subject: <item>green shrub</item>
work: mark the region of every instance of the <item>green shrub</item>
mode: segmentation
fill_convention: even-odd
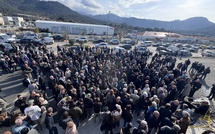
[[[70,39],[69,41],[69,45],[71,45],[71,46],[75,44],[75,40],[74,39]]]

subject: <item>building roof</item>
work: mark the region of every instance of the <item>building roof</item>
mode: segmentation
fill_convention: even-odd
[[[162,36],[163,38],[167,36],[169,33],[165,32],[157,32],[151,31],[147,31],[142,35],[145,36],[157,37],[161,38]]]
[[[40,20],[36,20],[35,23],[44,23],[51,24],[49,23],[55,24],[59,24],[72,25],[83,26],[87,26],[100,27],[107,27],[114,28],[106,25],[99,25],[91,24],[77,23],[64,22],[50,21]]]

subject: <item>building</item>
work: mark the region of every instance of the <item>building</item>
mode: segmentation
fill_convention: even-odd
[[[3,16],[4,23],[5,25],[16,26],[22,26],[23,25],[24,21],[23,17],[15,17],[7,16]]]
[[[82,34],[88,34],[105,35],[113,35],[114,33],[114,28],[109,26],[103,25],[86,24],[78,23],[61,22],[51,21],[38,20],[34,22],[36,26],[37,27],[41,29],[49,29],[50,32],[61,34],[63,33],[79,35]]]
[[[162,40],[166,38],[166,36],[170,33],[164,32],[157,32],[151,31],[148,31],[144,32],[142,36],[142,40],[154,40],[152,41],[158,40]]]
[[[13,18],[10,16],[4,16],[3,15],[4,25],[14,25]]]
[[[24,21],[23,17],[12,17],[14,22],[14,25],[17,26],[23,26],[24,22]]]
[[[2,14],[0,12],[0,25],[4,25],[4,22]]]

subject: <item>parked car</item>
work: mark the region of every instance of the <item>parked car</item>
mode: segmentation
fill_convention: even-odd
[[[62,35],[60,34],[56,34],[58,35],[54,35],[51,37],[55,40],[53,41],[64,41],[65,39],[66,38]]]
[[[87,42],[88,40],[88,38],[86,37],[78,37],[80,38],[76,38],[75,41],[78,42]]]
[[[107,46],[107,43],[102,42],[100,43],[95,45],[95,47],[103,48],[107,48],[108,44]]]
[[[160,46],[156,48],[156,51],[164,50],[168,49],[167,48],[163,46]]]
[[[92,42],[96,44],[100,43],[105,42],[104,40],[100,39],[96,40],[95,40]]]
[[[36,38],[32,39],[28,38],[24,38],[19,41],[20,43],[20,44],[24,45],[22,44],[33,44],[34,46],[38,46],[45,45],[43,44],[45,43],[41,42],[42,41]]]
[[[0,33],[0,43],[15,43],[16,41],[16,39],[14,38],[12,38],[8,35],[4,33]]]
[[[152,45],[154,43],[151,41],[145,41],[140,43],[142,44],[140,45],[144,45],[148,47]]]
[[[203,51],[202,56],[209,57],[215,57],[215,52],[213,51]]]
[[[179,49],[177,46],[171,45],[167,47],[169,48],[167,49],[169,49],[173,51],[178,51]],[[184,49],[187,49],[185,46]],[[182,49],[183,51],[183,48]]]
[[[68,50],[79,53],[81,50],[80,46],[74,45],[68,48],[70,49]]]
[[[197,53],[199,49],[198,47],[192,47],[189,49],[190,51],[191,52]]]
[[[148,52],[149,51],[147,47],[137,47],[136,50],[136,52],[143,53]]]
[[[165,50],[160,50],[159,53],[161,55],[176,56],[177,54],[177,52],[167,49]]]
[[[126,50],[124,48],[120,47],[114,47],[113,50],[114,55],[115,54],[119,52],[126,52]]]
[[[154,47],[158,47],[162,45],[159,43],[155,43],[151,45]]]
[[[41,43],[44,44],[45,44],[49,45],[54,44],[54,39],[51,37],[45,37],[41,39]]]
[[[0,49],[3,53],[4,52],[7,50],[10,52],[16,52],[17,51],[16,46],[12,45],[14,44],[6,43],[1,43],[0,45]]]
[[[192,56],[192,53],[190,51],[184,50],[180,50],[176,52],[178,53],[176,54],[181,55],[181,52],[183,57],[188,57]]]
[[[129,50],[133,47],[129,44],[123,44],[119,46],[127,50]]]
[[[113,45],[117,45],[121,42],[117,39],[113,39],[108,42]]]

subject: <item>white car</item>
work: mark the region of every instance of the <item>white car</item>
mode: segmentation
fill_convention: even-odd
[[[75,41],[78,42],[87,42],[88,40],[88,38],[86,37],[79,37],[78,39],[77,37]]]
[[[109,43],[115,45],[117,45],[121,42],[117,39],[113,39],[109,41]]]
[[[107,46],[107,43],[102,42],[100,43],[95,45],[95,47],[103,48],[107,48],[108,44]]]
[[[15,43],[16,41],[16,39],[15,38],[11,38],[9,35],[2,33],[0,33],[0,43]]]
[[[149,51],[150,50],[145,47],[140,47],[136,49],[136,52],[140,53],[144,53]]]
[[[41,43],[49,45],[54,44],[54,39],[50,37],[45,37],[41,39]]]
[[[211,57],[215,57],[215,52],[213,51],[204,51],[202,54],[202,56]]]
[[[115,54],[121,51],[122,52],[126,52],[126,50],[124,48],[120,47],[114,47],[113,50],[114,55]]]

